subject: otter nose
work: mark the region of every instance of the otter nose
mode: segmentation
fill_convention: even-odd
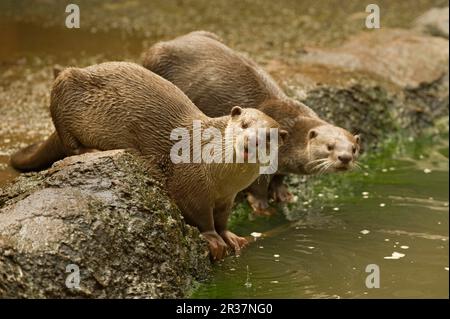
[[[343,155],[339,155],[338,158],[343,164],[347,164],[352,160],[352,156],[347,154],[341,154]]]

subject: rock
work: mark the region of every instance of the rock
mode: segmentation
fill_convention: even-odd
[[[448,40],[411,31],[396,29],[383,29],[374,31],[363,32],[350,39],[340,47],[328,49],[324,48],[308,48],[293,62],[289,61],[285,64],[279,61],[271,62],[267,67],[274,76],[287,87],[288,94],[300,100],[315,110],[324,118],[331,122],[355,132],[362,133],[365,147],[374,147],[389,135],[400,130],[407,130],[414,134],[419,133],[423,127],[432,125],[433,121],[448,114],[448,59],[449,53]]]
[[[433,8],[429,10],[415,20],[414,24],[414,28],[422,32],[427,33],[431,35],[449,38],[449,6],[444,8]]]
[[[23,175],[14,183],[0,191],[0,298],[65,298],[69,297],[98,298],[168,298],[186,297],[195,279],[204,279],[208,273],[210,265],[207,247],[196,228],[186,225],[178,209],[161,189],[161,185],[147,174],[138,158],[122,150],[84,154],[64,159],[43,172]],[[65,282],[76,283],[69,277],[75,269],[68,265],[76,265],[80,273],[79,288],[68,288]]]
[[[376,75],[401,87],[416,87],[422,83],[429,83],[439,78],[445,73],[442,67],[448,63],[449,49],[447,40],[418,34],[407,30],[393,29],[381,29],[371,32],[363,32],[353,37],[341,46],[335,49],[309,49],[301,59],[303,63],[317,64],[341,68],[350,71],[358,71]]]

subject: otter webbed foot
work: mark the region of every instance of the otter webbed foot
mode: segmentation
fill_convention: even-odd
[[[249,192],[247,195],[247,200],[249,203],[253,211],[253,214],[259,216],[271,216],[275,214],[276,210],[273,208],[269,206],[267,198],[258,198],[253,195]]]
[[[217,232],[213,231],[208,231],[206,232],[202,232],[203,237],[205,238],[208,243],[210,252],[211,259],[214,261],[222,260],[227,254],[227,250],[228,246],[222,238]]]
[[[234,251],[236,255],[239,255],[241,250],[244,246],[248,244],[248,240],[243,237],[238,236],[230,231],[226,230],[222,232],[221,231],[220,235],[223,239]]]
[[[276,186],[271,189],[271,198],[277,202],[286,203],[291,203],[295,200],[293,195],[289,190],[287,185],[285,184],[281,184]]]

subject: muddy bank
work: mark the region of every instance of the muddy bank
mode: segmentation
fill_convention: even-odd
[[[96,34],[104,32],[117,32],[128,37],[143,36],[151,43],[157,40],[170,38],[197,29],[205,29],[217,33],[235,48],[249,52],[261,58],[276,55],[294,55],[306,45],[335,46],[339,45],[349,36],[366,30],[364,22],[367,15],[365,9],[368,3],[362,0],[348,1],[344,4],[339,0],[307,0],[297,1],[293,0],[267,1],[217,0],[213,4],[207,0],[154,0],[150,2],[143,0],[123,1],[79,0],[75,3],[80,7],[81,17],[81,31]],[[50,27],[64,27],[65,7],[68,3],[52,0],[5,0],[0,3],[0,14],[8,19]],[[381,8],[382,28],[409,28],[420,15],[433,7],[449,6],[446,0],[416,0],[413,7],[409,1],[378,0],[377,4]],[[125,39],[119,43],[126,44],[129,40]]]
[[[46,171],[21,177],[12,185],[0,191],[0,294],[0,298],[51,298],[72,297],[79,298],[174,298],[187,296],[195,280],[206,278],[210,265],[207,248],[197,229],[186,225],[178,210],[161,189],[159,184],[145,173],[138,159],[122,151],[108,151],[67,158]],[[80,288],[67,288],[66,283],[67,276],[66,267],[71,264],[78,265],[80,272]]]

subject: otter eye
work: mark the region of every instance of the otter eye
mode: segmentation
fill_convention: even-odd
[[[328,151],[332,151],[334,148],[334,146],[329,144],[328,146],[327,144],[327,147]]]
[[[246,122],[244,122],[243,124],[242,122],[241,128],[243,129],[247,129],[249,126],[250,125]]]

